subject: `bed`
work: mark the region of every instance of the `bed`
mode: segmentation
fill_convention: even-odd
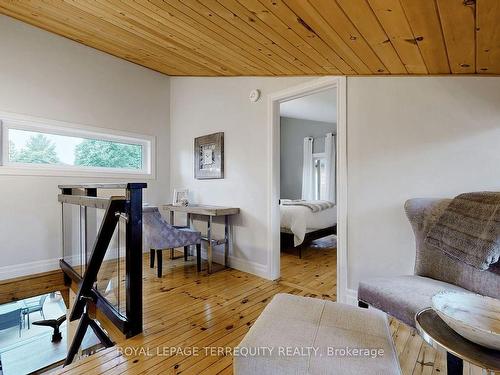
[[[336,206],[331,207],[315,212],[310,208],[304,205],[295,205],[287,201],[283,200],[280,205],[281,249],[293,247],[297,249],[301,258],[302,249],[306,246],[313,240],[327,236],[332,234],[336,234],[337,214]]]

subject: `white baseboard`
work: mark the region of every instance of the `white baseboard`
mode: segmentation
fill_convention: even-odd
[[[347,289],[346,292],[346,299],[345,303],[357,306],[358,301],[357,298],[357,291],[353,289]]]
[[[56,270],[60,268],[59,263],[60,258],[53,258],[55,259],[50,259],[31,262],[20,264],[11,265],[5,266],[0,267],[0,280],[4,280],[8,279],[40,273]],[[75,255],[75,259],[74,263],[79,262],[80,258]],[[145,253],[149,253],[149,249],[144,249],[143,252]],[[111,259],[113,258],[109,255],[106,259]]]
[[[0,267],[0,280],[3,280],[45,272],[59,269],[59,258],[54,258],[56,259],[51,259],[31,262]]]
[[[4,280],[24,276],[55,270],[59,269],[59,258],[51,259],[31,262],[0,267],[0,280]],[[261,264],[236,257],[230,255],[229,262],[231,267],[247,273],[253,274],[264,278],[268,278],[267,266]],[[218,249],[214,249],[213,257],[215,262],[223,264],[224,260],[224,252]],[[205,259],[207,257],[204,250],[202,255]],[[143,253],[147,253],[150,251],[146,249]]]
[[[248,273],[264,278],[269,279],[268,271],[267,266],[254,262],[244,259],[230,256],[229,261],[231,267],[247,273]]]
[[[268,270],[266,265],[264,265],[244,259],[237,257],[229,256],[229,266],[232,268],[264,278],[268,279]],[[220,264],[224,264],[224,254],[222,249],[218,248],[213,248],[213,261]],[[202,258],[206,259],[206,253],[204,248],[202,251]]]

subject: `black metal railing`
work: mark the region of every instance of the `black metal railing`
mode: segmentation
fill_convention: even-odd
[[[128,337],[142,333],[142,190],[148,186],[144,183],[129,183],[125,184],[106,184],[60,185],[61,193],[58,198],[62,206],[63,257],[60,261],[60,265],[68,281],[73,281],[79,286],[77,295],[70,316],[70,321],[81,320],[69,350],[65,364],[71,363],[80,346],[86,331],[90,327],[105,346],[111,346],[112,342],[95,320],[95,309],[99,310],[122,332]],[[125,195],[111,195],[118,190]]]

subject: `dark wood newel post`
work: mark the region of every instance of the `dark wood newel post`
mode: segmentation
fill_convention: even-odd
[[[133,336],[142,332],[143,320],[142,315],[143,311],[142,268],[142,212],[143,192],[144,184],[134,184],[132,183],[127,185],[128,218],[126,232],[126,314],[129,323],[127,335],[129,337]]]

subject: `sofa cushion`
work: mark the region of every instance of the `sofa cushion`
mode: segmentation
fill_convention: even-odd
[[[415,328],[415,323],[414,318],[416,313],[432,305],[432,297],[437,293],[450,290],[455,291],[468,292],[466,289],[444,282],[425,277],[411,275],[406,276],[383,277],[367,279],[360,282],[358,289],[358,299],[365,302],[374,307],[383,311],[409,325]]]
[[[238,347],[240,354],[234,356],[234,373],[238,375],[263,374],[349,374],[353,373],[372,374],[400,374],[399,364],[394,349],[385,313],[374,310],[361,309],[356,307],[313,298],[295,296],[288,294],[277,294],[264,310]],[[353,354],[354,349],[372,350],[370,355]],[[262,349],[257,353],[258,348],[271,348],[272,352]],[[374,354],[379,348],[384,354]],[[251,353],[256,355],[244,356],[243,353]]]

